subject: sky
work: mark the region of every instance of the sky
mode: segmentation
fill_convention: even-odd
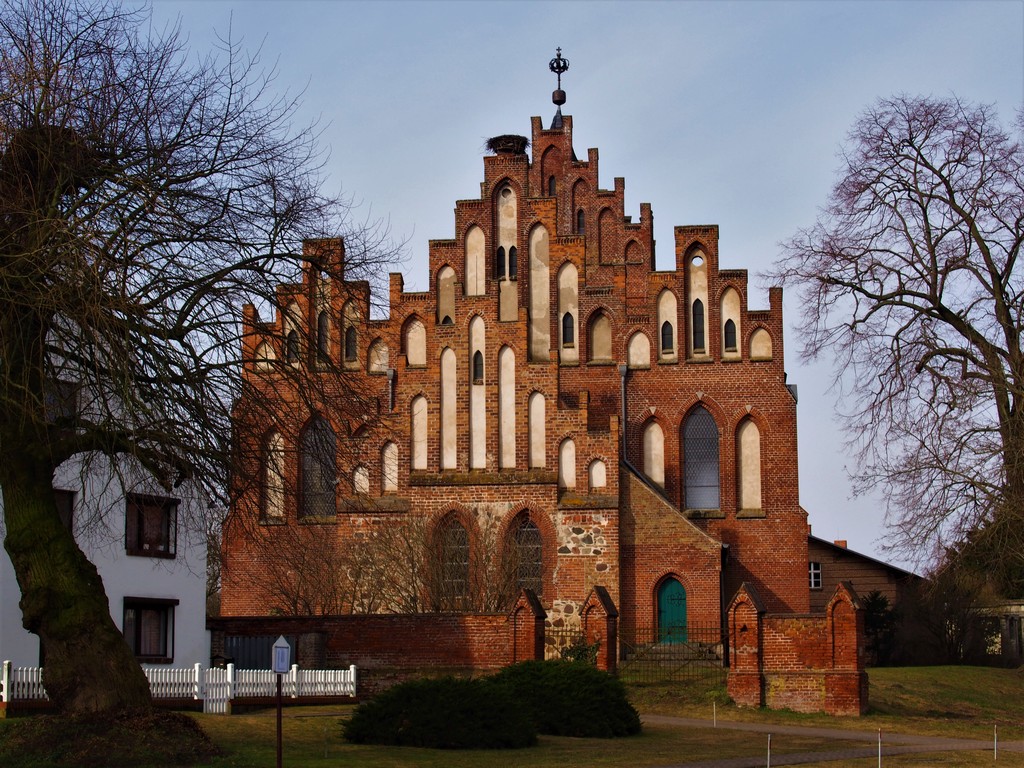
[[[562,78],[579,158],[598,147],[601,187],[611,189],[616,177],[625,177],[626,214],[638,219],[641,201],[652,204],[658,269],[672,269],[674,225],[718,224],[721,269],[748,269],[751,275],[750,309],[767,308],[767,282],[759,276],[780,256],[779,243],[813,223],[837,176],[839,151],[856,117],[879,98],[905,93],[993,104],[1008,128],[1024,104],[1024,2],[1020,0],[834,0],[703,2],[391,1],[153,0],[154,26],[178,22],[196,56],[208,53],[219,37],[230,37],[276,72],[273,89],[300,98],[299,122],[317,121],[330,156],[324,169],[327,192],[341,192],[357,203],[356,219],[384,220],[395,238],[405,241],[405,290],[427,290],[428,240],[454,237],[454,201],[479,197],[486,138],[505,133],[530,134],[530,116],[552,119],[555,78],[547,67],[558,46],[571,65]],[[917,571],[922,567],[913,557],[886,551],[885,508],[879,496],[852,498],[842,432],[836,419],[831,360],[801,361],[794,290],[784,300],[787,381],[797,385],[800,495],[816,537],[847,540],[852,549]]]

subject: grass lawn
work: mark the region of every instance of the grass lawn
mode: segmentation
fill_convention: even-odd
[[[1000,742],[1024,739],[1024,671],[963,667],[871,669],[871,712],[862,719],[738,709],[727,702],[723,692],[706,686],[681,684],[629,687],[631,700],[640,712],[710,719],[715,711],[720,724],[735,721],[854,729],[885,733],[912,733],[992,740],[993,725],[998,725]],[[707,759],[765,755],[766,735],[719,728],[683,728],[665,725],[646,725],[640,736],[608,740],[541,737],[538,747],[511,751],[437,751],[424,749],[351,745],[342,740],[340,724],[352,707],[323,707],[286,709],[284,724],[284,764],[292,768],[345,765],[372,768],[411,766],[506,768],[510,766],[660,766]],[[225,755],[207,764],[210,768],[273,766],[275,758],[275,714],[273,710],[234,716],[194,715]],[[884,757],[884,766],[960,766],[966,768],[993,764],[990,751]],[[865,744],[773,734],[772,755],[794,752],[829,750]],[[827,763],[836,768],[866,768],[877,765],[877,758]],[[1000,753],[999,765],[1024,765],[1024,754]],[[12,760],[4,756],[4,768],[39,766],[39,762]],[[0,720],[0,739],[8,724]]]
[[[837,718],[822,714],[806,715],[785,711],[740,709],[728,704],[724,691],[696,685],[678,684],[629,687],[630,699],[638,711],[687,717],[711,719],[715,701],[719,719],[747,722],[774,723],[860,730],[931,735],[989,740],[993,736],[993,726],[997,726],[1000,740],[1024,740],[1024,669],[1001,669],[982,667],[941,666],[936,667],[879,668],[869,670],[869,713],[861,718]]]
[[[341,736],[337,709],[323,708],[316,712],[296,709],[285,719],[283,727],[284,763],[290,767],[311,768],[315,766],[359,766],[363,768],[381,768],[397,766],[419,766],[461,768],[482,767],[535,766],[539,768],[562,768],[568,766],[652,766],[677,764],[683,761],[744,756],[763,752],[767,745],[766,737],[760,734],[743,734],[723,729],[682,729],[666,726],[645,726],[642,735],[616,739],[582,739],[541,736],[537,747],[506,751],[472,750],[446,751],[401,747],[386,747],[346,744]],[[275,722],[274,711],[260,713],[230,717],[196,716],[214,741],[231,754],[210,763],[214,767],[273,765]],[[835,747],[836,743],[813,738],[774,736],[772,742],[773,753],[795,752]]]

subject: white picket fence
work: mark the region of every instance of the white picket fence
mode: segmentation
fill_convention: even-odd
[[[276,675],[270,670],[235,669],[233,663],[224,668],[206,668],[199,663],[190,668],[144,668],[154,699],[184,699],[203,700],[204,713],[230,713],[230,702],[237,699],[276,696]],[[317,696],[355,696],[357,677],[355,664],[344,670],[303,670],[294,664],[288,674],[282,676],[282,695],[293,699]],[[8,661],[4,661],[0,673],[0,701],[6,703],[16,700],[45,700],[47,696],[43,687],[41,667],[15,667]]]

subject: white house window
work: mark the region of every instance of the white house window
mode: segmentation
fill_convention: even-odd
[[[135,556],[174,558],[176,554],[176,519],[178,500],[164,497],[129,494],[126,500],[126,554]]]
[[[822,578],[821,563],[812,561],[809,564],[809,585],[811,590],[818,590],[822,589]]]
[[[173,663],[174,610],[179,601],[174,599],[156,599],[125,597],[123,605],[123,635],[131,650],[141,663]]]

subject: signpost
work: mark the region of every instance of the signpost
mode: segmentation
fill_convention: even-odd
[[[291,661],[291,647],[284,637],[280,636],[273,646],[272,663],[272,671],[276,673],[277,695],[277,731],[276,762],[277,768],[282,768],[282,675],[289,672]]]

